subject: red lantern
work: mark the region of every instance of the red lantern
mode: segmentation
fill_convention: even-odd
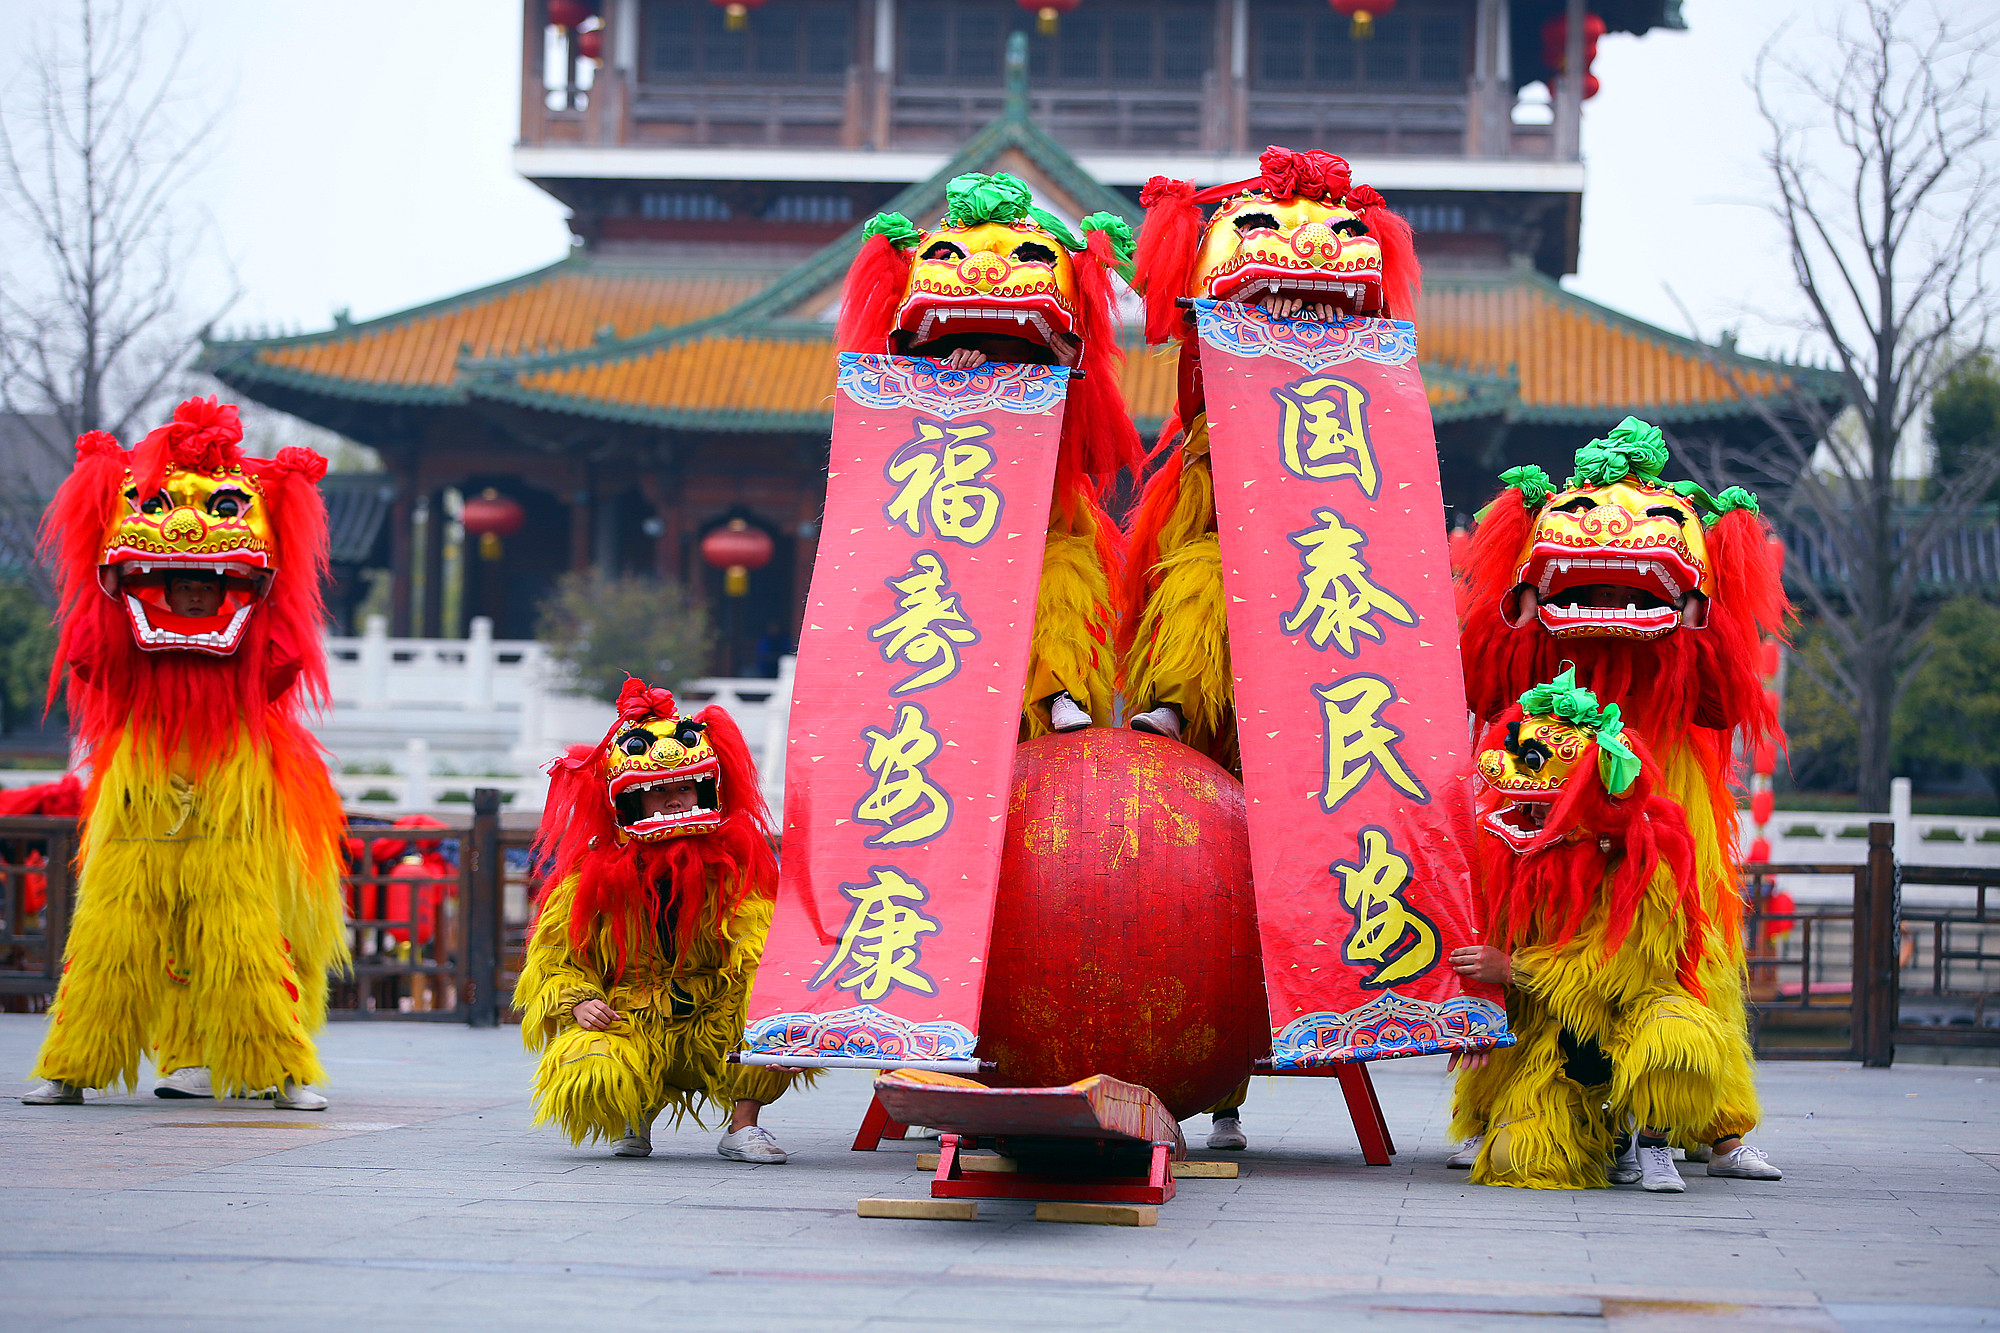
[[[1330,7],[1338,13],[1351,19],[1350,35],[1353,40],[1367,40],[1373,36],[1375,19],[1387,15],[1395,8],[1396,0],[1329,0]]]
[[[500,494],[492,488],[486,488],[480,496],[467,499],[462,506],[461,523],[466,533],[480,537],[480,554],[483,559],[491,560],[499,558],[501,551],[500,539],[518,532],[525,522],[526,512],[519,503]]]
[[[1760,835],[1751,843],[1747,863],[1756,865],[1769,864],[1771,856],[1771,847],[1768,839]]]
[[[1767,937],[1776,938],[1795,930],[1796,922],[1790,918],[1797,910],[1795,901],[1791,895],[1779,892],[1771,894],[1766,902],[1765,909],[1767,921],[1766,928]]]
[[[744,519],[736,518],[708,533],[701,542],[701,554],[710,565],[725,570],[725,593],[730,596],[742,596],[747,593],[749,571],[766,566],[772,557],[774,545],[770,536],[760,529],[751,527]]]
[[[725,10],[725,28],[731,32],[741,31],[748,25],[748,16],[750,11],[761,6],[766,0],[710,0],[711,4]]]
[[[601,62],[603,58],[604,31],[601,27],[578,33],[576,37],[575,47],[577,55],[581,58]]]
[[[572,30],[593,15],[593,6],[585,0],[547,0],[547,21],[551,25]]]
[[[1780,646],[1775,640],[1767,640],[1760,645],[1760,674],[1767,679],[1777,675],[1780,663]]]
[[[1767,687],[1765,692],[1768,702],[1775,713],[1782,713],[1782,698],[1776,690]]]
[[[1037,15],[1037,32],[1045,37],[1057,33],[1060,16],[1074,11],[1082,0],[1016,0],[1019,7]]]
[[[1767,550],[1776,571],[1782,571],[1786,557],[1786,548],[1782,539],[1774,533],[1767,537]]]
[[[1586,14],[1583,27],[1583,66],[1582,97],[1586,101],[1598,94],[1600,82],[1590,72],[1590,66],[1596,56],[1598,41],[1607,31],[1605,22],[1596,14]],[[1567,36],[1566,15],[1557,15],[1544,24],[1541,32],[1543,44],[1543,65],[1558,75],[1563,74],[1566,61]]]
[[[1752,770],[1755,774],[1768,777],[1774,774],[1775,766],[1775,746],[1769,738],[1761,738],[1752,746]]]
[[[1754,824],[1761,828],[1770,822],[1775,806],[1774,792],[1769,787],[1753,793],[1750,800],[1750,810]]]

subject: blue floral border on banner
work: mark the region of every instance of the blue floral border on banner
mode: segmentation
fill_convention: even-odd
[[[773,1015],[752,1023],[744,1036],[750,1049],[759,1054],[825,1058],[834,1057],[911,1062],[973,1059],[977,1036],[959,1023],[947,1021],[915,1023],[869,1005],[824,1013],[794,1013]]]
[[[1512,1045],[1517,1038],[1508,1030],[1505,1011],[1495,1003],[1463,995],[1440,1003],[1409,999],[1389,990],[1357,1009],[1344,1014],[1321,1012],[1295,1018],[1273,1037],[1272,1070],[1315,1068],[1340,1063],[1458,1051],[1486,1050]]]
[[[995,362],[972,369],[951,369],[932,359],[844,353],[839,356],[839,391],[865,407],[898,410],[915,409],[946,420],[998,410],[1023,415],[1045,413],[1063,401],[1070,373],[1066,368]]]
[[[1366,318],[1328,324],[1280,319],[1255,306],[1197,298],[1193,303],[1199,319],[1202,337],[1218,347],[1246,358],[1275,357],[1313,371],[1350,360],[1365,360],[1393,367],[1407,364],[1417,356],[1417,335],[1414,325],[1407,321]]]

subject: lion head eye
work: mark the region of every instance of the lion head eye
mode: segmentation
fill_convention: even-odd
[[[1240,234],[1248,234],[1255,231],[1275,231],[1279,229],[1279,223],[1273,214],[1265,212],[1249,212],[1238,215],[1232,222]]]
[[[1328,228],[1337,234],[1347,238],[1353,238],[1369,234],[1369,228],[1357,218],[1347,218],[1334,223]]]
[[[651,748],[652,738],[649,733],[642,731],[633,731],[623,736],[618,743],[620,749],[628,756],[642,756]]]
[[[139,508],[142,513],[155,516],[165,512],[169,507],[167,499],[163,494],[157,493],[140,503]]]
[[[962,260],[967,256],[965,250],[956,244],[948,241],[939,241],[927,248],[922,255],[923,259],[931,261],[949,261]]]
[[[683,721],[677,730],[676,738],[684,748],[692,749],[701,743],[704,729],[703,724],[691,721]]]
[[[1032,242],[1025,242],[1015,247],[1010,256],[1018,262],[1043,264],[1053,266],[1056,262],[1057,257],[1054,251],[1048,247]]]
[[[241,515],[248,507],[247,500],[242,494],[232,491],[219,491],[210,497],[208,508],[211,514],[219,517],[232,518]]]

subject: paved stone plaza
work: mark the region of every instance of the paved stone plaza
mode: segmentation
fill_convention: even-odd
[[[1381,1066],[1377,1081],[1401,1152],[1392,1168],[1366,1168],[1331,1082],[1260,1079],[1244,1116],[1253,1143],[1237,1180],[1187,1180],[1150,1230],[1036,1223],[1027,1205],[986,1204],[977,1223],[858,1220],[858,1197],[926,1195],[914,1142],[859,1155],[847,1148],[867,1100],[866,1076],[843,1072],[765,1116],[795,1157],[787,1167],[748,1167],[718,1158],[712,1132],[661,1133],[651,1160],[618,1160],[529,1126],[528,1064],[515,1032],[413,1024],[335,1024],[323,1041],[334,1107],[319,1117],[250,1104],[112,1096],[73,1109],[0,1103],[0,1304],[6,1329],[251,1328],[821,1329],[1303,1329],[1929,1330],[2000,1328],[2000,1068],[1765,1064],[1761,1079],[1771,1119],[1757,1138],[1788,1173],[1779,1184],[1712,1179],[1690,1165],[1685,1196],[1656,1196],[1629,1189],[1564,1193],[1479,1189],[1443,1167],[1448,1081],[1439,1058]],[[42,1033],[43,1019],[0,1015],[0,1067],[24,1073]]]

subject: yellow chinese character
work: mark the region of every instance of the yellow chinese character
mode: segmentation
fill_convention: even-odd
[[[1436,925],[1399,896],[1410,880],[1412,864],[1395,850],[1386,831],[1372,826],[1360,831],[1360,858],[1357,864],[1334,862],[1330,869],[1340,880],[1342,898],[1354,920],[1342,947],[1342,958],[1351,965],[1371,965],[1375,970],[1359,983],[1365,988],[1381,988],[1424,975],[1439,959],[1439,939]]]
[[[875,1003],[897,985],[924,995],[936,994],[934,982],[919,969],[922,935],[940,930],[940,923],[916,909],[927,901],[927,890],[892,867],[870,867],[871,881],[863,884],[842,884],[839,890],[856,904],[848,916],[836,951],[808,988],[816,990],[845,965],[851,969],[836,982],[839,988],[855,991],[860,999]]]
[[[1327,686],[1312,687],[1323,708],[1325,728],[1325,780],[1321,800],[1324,810],[1334,812],[1377,770],[1400,790],[1419,802],[1428,803],[1428,792],[1406,769],[1393,747],[1404,738],[1401,730],[1380,720],[1380,710],[1398,697],[1393,685],[1377,676],[1358,673]]]
[[[1304,627],[1315,647],[1324,649],[1330,637],[1346,656],[1356,655],[1356,634],[1382,641],[1383,629],[1370,618],[1378,614],[1412,628],[1417,620],[1406,604],[1370,581],[1369,568],[1359,553],[1368,539],[1362,531],[1345,526],[1338,512],[1321,508],[1313,514],[1319,526],[1289,535],[1302,554],[1303,567],[1299,577],[1301,595],[1297,605],[1282,623],[1286,634],[1296,634]]]
[[[889,693],[896,695],[918,691],[953,678],[960,666],[958,648],[978,641],[980,636],[961,614],[957,595],[946,595],[950,574],[939,557],[932,551],[919,551],[906,575],[887,580],[887,585],[898,593],[898,613],[869,629],[870,640],[887,640],[879,649],[885,663],[899,658],[923,669],[899,682]]]
[[[976,546],[990,537],[999,519],[1003,502],[1000,491],[983,483],[982,475],[997,457],[982,441],[991,436],[991,427],[977,422],[957,427],[917,417],[914,422],[917,436],[893,453],[884,473],[901,488],[884,510],[889,520],[902,524],[912,535],[921,535],[926,510],[934,532],[942,538]]]
[[[1378,475],[1364,420],[1365,392],[1360,386],[1331,376],[1315,376],[1271,391],[1281,406],[1283,464],[1288,471],[1304,480],[1323,481],[1342,476],[1353,477],[1368,498],[1376,497]]]
[[[856,821],[880,825],[885,830],[864,841],[870,847],[905,846],[925,841],[943,831],[950,821],[951,805],[945,792],[930,782],[922,766],[935,756],[942,742],[927,726],[927,716],[921,707],[908,703],[899,708],[892,733],[868,727],[862,734],[870,744],[864,763],[876,780],[874,788],[854,807]]]

